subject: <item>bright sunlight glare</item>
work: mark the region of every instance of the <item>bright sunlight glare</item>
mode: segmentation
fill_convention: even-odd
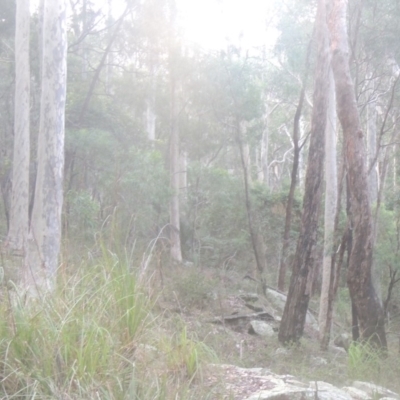
[[[274,0],[177,0],[179,18],[186,40],[197,44],[205,48],[212,49],[226,48],[227,45],[232,44],[248,49],[263,46],[270,47],[275,42],[277,34],[274,28]]]
[[[274,5],[277,0],[177,0],[178,20],[187,45],[196,44],[206,49],[224,49],[229,45],[235,45],[245,49],[258,48],[264,46],[268,49],[276,42],[277,32],[274,26],[275,18]],[[105,11],[111,7],[115,17],[119,16],[125,8],[125,0],[94,0],[97,9]],[[40,0],[31,0],[31,7],[32,11],[37,9]]]

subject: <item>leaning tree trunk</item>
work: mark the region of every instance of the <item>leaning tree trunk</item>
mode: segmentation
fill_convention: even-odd
[[[44,5],[43,28],[42,83],[40,121],[38,144],[38,168],[33,209],[29,235],[29,245],[24,274],[24,284],[29,294],[35,296],[44,291],[54,288],[61,238],[61,214],[63,199],[64,138],[65,107],[66,99],[66,65],[67,43],[66,14],[66,0],[46,0]]]
[[[379,347],[385,348],[387,344],[384,326],[384,314],[375,290],[372,279],[373,234],[372,221],[368,190],[368,178],[365,163],[366,158],[363,135],[349,65],[348,37],[346,25],[347,0],[331,0],[333,5],[331,16],[329,23],[331,34],[332,66],[335,79],[338,116],[343,130],[345,155],[346,158],[353,231],[352,247],[349,261],[347,278],[351,299],[358,318],[358,325],[361,339],[370,341]]]
[[[9,229],[7,239],[7,244],[10,249],[19,251],[24,256],[29,226],[29,174],[30,152],[30,74],[29,51],[30,29],[30,11],[29,0],[18,0],[16,6],[15,60],[16,72],[15,99],[14,126],[14,143],[13,166],[12,192]]]
[[[299,166],[300,160],[300,154],[301,148],[299,144],[300,138],[300,122],[305,98],[307,81],[308,79],[310,54],[312,46],[311,46],[314,36],[313,32],[313,36],[308,46],[305,67],[306,72],[302,82],[302,85],[299,100],[294,118],[293,127],[293,140],[294,150],[292,167],[291,172],[291,181],[285,211],[285,220],[279,269],[278,268],[278,274],[277,285],[279,290],[284,291],[286,278],[287,263],[290,241],[290,235],[292,219],[292,213]]]
[[[326,22],[326,7],[325,0],[319,0],[316,21],[316,37],[318,41],[317,56],[313,102],[312,123],[310,143],[306,176],[302,218],[300,235],[298,240],[289,290],[279,332],[279,341],[283,343],[296,342],[300,339],[303,333],[310,295],[307,289],[307,281],[314,262],[314,255],[317,238],[318,224],[323,182],[323,173],[325,137],[325,132],[327,117],[330,60],[327,23]]]

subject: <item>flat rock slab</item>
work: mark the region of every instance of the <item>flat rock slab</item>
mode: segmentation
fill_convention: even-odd
[[[209,376],[207,379],[207,386],[212,387],[219,383],[223,389],[219,391],[217,398],[222,399],[245,400],[316,400],[372,400],[379,396],[379,398],[389,400],[399,400],[400,398],[397,394],[385,388],[366,382],[354,382],[352,386],[343,388],[339,388],[329,383],[321,381],[315,381],[304,383],[289,375],[278,375],[265,368],[242,368],[227,364],[217,365],[210,365]]]

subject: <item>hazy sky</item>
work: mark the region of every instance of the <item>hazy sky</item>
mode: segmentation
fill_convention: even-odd
[[[272,26],[273,22],[273,10],[274,0],[177,0],[181,18],[181,23],[188,39],[194,42],[198,43],[207,48],[217,48],[226,47],[226,43],[239,43],[245,48],[265,45],[270,45],[274,40],[276,34]]]
[[[245,48],[255,47],[274,44],[276,32],[273,28],[273,7],[276,0],[176,0],[179,12],[179,21],[183,29],[185,37],[189,42],[196,43],[207,49],[216,49],[225,48],[228,43],[239,44]],[[93,0],[97,7],[107,9],[110,3],[117,17],[125,7],[125,0]],[[36,8],[39,0],[31,0],[32,9]]]

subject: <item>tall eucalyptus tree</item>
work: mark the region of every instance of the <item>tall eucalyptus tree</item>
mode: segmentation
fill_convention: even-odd
[[[303,333],[308,305],[311,293],[307,285],[310,273],[315,263],[315,249],[317,241],[319,214],[322,192],[325,134],[327,117],[330,61],[329,46],[329,37],[326,16],[326,0],[319,0],[316,21],[317,57],[313,103],[311,136],[306,175],[304,199],[300,234],[293,263],[292,273],[288,295],[283,314],[279,332],[279,341],[283,343],[296,342],[300,339]]]
[[[382,307],[373,284],[372,272],[373,252],[374,241],[371,210],[368,189],[368,177],[366,167],[366,154],[364,144],[364,136],[361,125],[349,63],[349,49],[347,27],[347,0],[332,0],[332,10],[329,25],[331,36],[332,66],[335,80],[338,116],[343,130],[345,158],[347,169],[349,198],[351,210],[351,219],[353,235],[351,251],[349,261],[347,281],[354,310],[357,316],[358,326],[361,339],[370,341],[379,347],[387,347],[384,323],[384,316]]]
[[[30,0],[17,0],[16,5],[15,59],[16,77],[15,91],[14,132],[13,176],[12,179],[12,192],[9,229],[7,239],[7,244],[10,249],[24,253],[28,231],[29,187],[30,140],[30,74],[29,51],[30,29]]]
[[[29,233],[29,246],[24,273],[24,285],[30,295],[37,295],[44,290],[50,290],[54,287],[61,241],[61,213],[63,201],[64,136],[65,130],[66,78],[67,34],[66,13],[66,0],[45,0],[43,10],[43,41],[40,120],[37,157],[38,167],[33,209]]]

